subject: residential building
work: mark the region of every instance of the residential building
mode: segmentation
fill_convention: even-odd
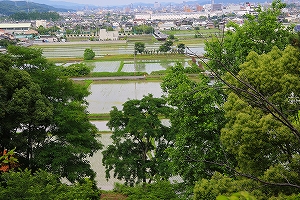
[[[118,36],[119,37],[118,31],[108,31],[105,29],[100,29],[99,34],[99,40],[103,41],[106,40],[118,40]]]

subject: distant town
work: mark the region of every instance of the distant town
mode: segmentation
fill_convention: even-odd
[[[77,38],[81,40],[101,41],[116,40],[126,40],[126,36],[138,34],[152,34],[158,39],[165,40],[167,37],[163,35],[159,35],[160,31],[169,30],[181,30],[208,29],[217,28],[226,30],[226,26],[227,22],[232,21],[238,24],[243,24],[245,15],[250,14],[255,15],[259,5],[262,9],[269,7],[272,3],[254,3],[246,2],[242,4],[222,4],[216,3],[212,0],[210,4],[182,4],[162,6],[159,2],[155,2],[152,6],[130,6],[123,8],[118,7],[114,8],[90,9],[88,7],[82,10],[71,12],[58,12],[60,18],[57,20],[13,20],[8,17],[1,17],[0,28],[0,39],[17,39],[20,44],[29,45],[33,43],[52,42],[65,42],[72,38]],[[283,10],[282,14],[279,20],[286,24],[295,24],[295,31],[299,31],[300,15],[299,10],[300,6],[299,2],[287,2],[287,6]]]

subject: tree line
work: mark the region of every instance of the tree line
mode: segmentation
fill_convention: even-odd
[[[173,48],[173,46],[174,42],[170,39],[167,39],[163,44],[159,46],[159,49],[146,49],[146,47],[144,42],[135,42],[134,47],[134,54],[136,55],[137,53],[142,54],[150,54],[150,55],[154,54],[165,53],[180,54],[184,54],[185,52],[185,44],[182,43],[178,44],[176,48]]]

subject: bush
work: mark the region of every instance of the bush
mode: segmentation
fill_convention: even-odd
[[[200,200],[215,199],[219,196],[219,200],[224,199],[226,200],[228,198],[226,196],[236,195],[240,195],[242,190],[242,194],[246,194],[250,196],[253,200],[255,197],[259,200],[263,199],[267,199],[265,195],[259,190],[259,186],[258,183],[250,179],[244,179],[234,180],[236,179],[221,174],[217,172],[210,178],[212,179],[203,179],[199,181],[195,184],[194,191],[194,200]],[[241,199],[243,199],[242,196]]]
[[[85,48],[84,55],[84,60],[93,60],[95,56],[95,52],[91,49],[87,48],[86,50]]]
[[[90,68],[83,63],[75,63],[77,64],[73,64],[67,67],[65,67],[62,69],[63,73],[64,76],[73,77],[83,76],[87,75],[91,72]]]
[[[9,199],[20,200],[25,199],[36,200],[45,199],[43,200],[58,199],[89,199],[94,200],[99,199],[100,191],[95,187],[95,183],[88,179],[86,179],[78,183],[69,186],[60,182],[58,176],[52,174],[45,171],[40,170],[33,173],[29,170],[24,170],[26,171],[10,172],[4,173],[0,175],[0,199]]]
[[[184,72],[188,74],[197,74],[203,71],[196,65],[191,65],[193,66],[186,67],[184,68]]]
[[[161,199],[168,200],[175,200],[179,199],[177,195],[173,184],[172,184],[168,181],[158,181],[158,182],[150,184],[146,184],[140,185],[133,187],[127,186],[120,184],[116,184],[115,187],[115,192],[121,193],[127,196],[128,196],[127,200],[137,200],[135,199],[144,200],[152,199],[155,200]]]

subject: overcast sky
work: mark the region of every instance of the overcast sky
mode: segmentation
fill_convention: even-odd
[[[125,5],[129,5],[132,3],[140,3],[138,2],[154,4],[156,1],[159,2],[161,1],[153,0],[63,0],[61,1],[77,3],[82,4],[89,4],[99,6],[104,6]],[[182,0],[167,0],[163,2],[168,2],[181,3],[184,1]],[[60,0],[55,0],[58,1]]]

